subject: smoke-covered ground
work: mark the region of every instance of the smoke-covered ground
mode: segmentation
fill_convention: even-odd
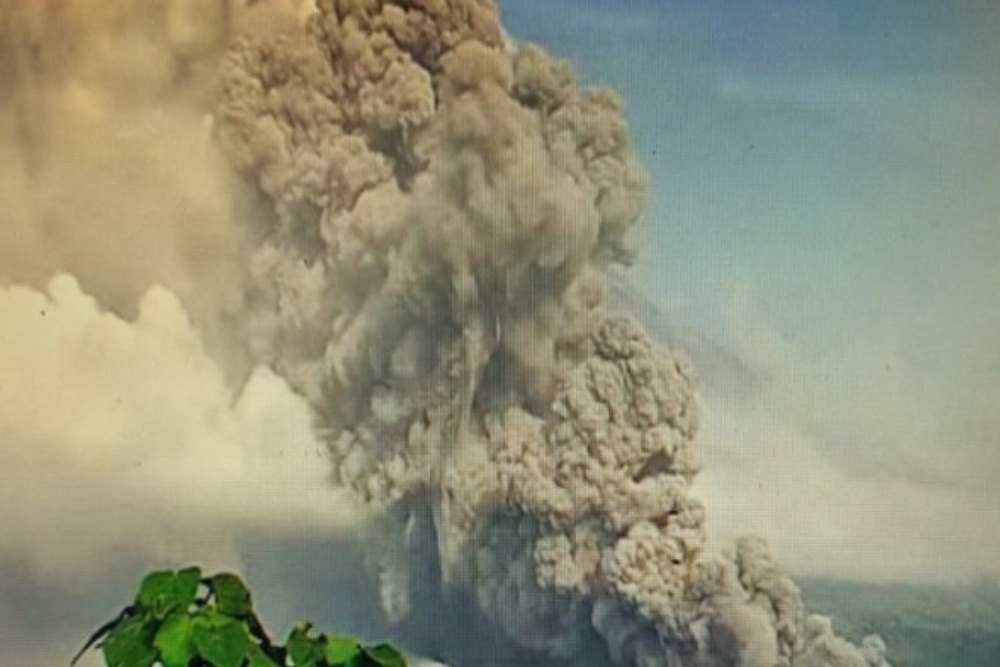
[[[211,565],[241,566],[239,535],[310,536],[332,550],[333,600],[364,633],[389,632],[411,650],[459,665],[886,666],[886,645],[876,636],[841,639],[825,617],[808,615],[798,587],[762,538],[708,541],[705,524],[714,509],[698,498],[701,404],[695,358],[742,377],[748,395],[716,412],[752,410],[762,386],[758,368],[718,353],[687,329],[659,324],[626,274],[640,257],[642,215],[648,182],[616,93],[578,83],[573,67],[531,44],[509,39],[490,0],[338,0],[253,2],[12,0],[0,4],[0,192],[3,196],[0,311],[0,432],[5,437],[4,552],[14,576],[61,587],[73,599],[107,568],[196,559]],[[732,425],[759,428],[755,419],[739,415],[708,431],[715,438],[739,439]],[[30,637],[17,624],[6,630],[12,646]],[[700,495],[719,501],[718,480]]]

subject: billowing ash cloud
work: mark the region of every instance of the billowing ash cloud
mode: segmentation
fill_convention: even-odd
[[[607,314],[603,294],[607,267],[631,262],[645,179],[633,156],[618,100],[608,91],[578,89],[569,68],[535,46],[505,49],[496,10],[488,1],[456,0],[449,2],[322,2],[299,33],[238,41],[225,60],[215,129],[220,144],[271,207],[255,221],[260,241],[253,258],[248,317],[252,354],[273,364],[315,405],[340,480],[386,515],[373,547],[385,614],[402,622],[437,605],[467,605],[480,626],[539,658],[585,664],[851,664],[882,665],[884,653],[874,639],[858,652],[814,621],[803,635],[799,591],[759,540],[741,541],[732,559],[714,559],[703,554],[703,508],[687,492],[698,465],[693,445],[698,413],[685,361],[655,346],[634,320]]]
[[[630,146],[620,103],[610,91],[579,89],[570,68],[534,46],[505,44],[496,7],[488,0],[317,0],[315,8],[301,3],[154,2],[144,14],[124,0],[103,3],[122,30],[90,32],[68,2],[34,2],[0,14],[7,26],[38,19],[51,47],[63,21],[79,20],[73,35],[94,35],[86,54],[131,38],[162,56],[163,81],[125,71],[89,87],[86,65],[11,61],[6,68],[20,90],[52,90],[59,100],[81,87],[105,102],[134,101],[138,132],[166,105],[181,137],[204,137],[194,169],[206,174],[163,193],[167,248],[219,225],[217,257],[180,257],[176,285],[172,257],[162,278],[193,302],[197,319],[246,355],[228,355],[227,364],[267,363],[311,403],[338,482],[380,516],[364,533],[386,618],[398,624],[416,650],[432,650],[454,664],[697,665],[886,666],[884,646],[875,638],[858,648],[835,636],[823,618],[805,620],[799,591],[761,540],[742,539],[728,557],[704,551],[704,509],[688,492],[696,473],[698,409],[686,360],[654,344],[636,321],[607,307],[607,271],[633,262],[645,179]],[[20,175],[37,194],[59,179],[58,149],[32,144],[54,135],[25,127],[14,132],[26,142]],[[204,187],[212,207],[200,228],[177,202]],[[65,221],[65,211],[34,213],[29,200],[24,219]],[[75,168],[69,193],[95,201]],[[438,627],[447,618],[462,618],[466,633]],[[144,211],[155,198],[122,193]],[[164,161],[188,145],[165,143]],[[138,141],[145,152],[162,144],[158,138]],[[61,66],[72,69],[71,86],[59,76]],[[74,272],[102,272],[81,262]],[[45,233],[69,233],[58,222]],[[82,155],[108,156],[106,146]],[[116,108],[107,118],[129,118]],[[14,111],[12,123],[31,117]]]

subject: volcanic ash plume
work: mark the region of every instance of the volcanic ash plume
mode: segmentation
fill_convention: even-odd
[[[578,89],[570,69],[534,46],[506,48],[495,7],[485,0],[377,1],[322,0],[300,30],[271,38],[239,40],[225,61],[215,130],[223,148],[271,207],[254,222],[261,241],[253,259],[249,328],[254,356],[268,360],[314,404],[331,447],[339,480],[385,512],[385,523],[373,536],[384,611],[392,621],[433,613],[427,605],[464,605],[486,632],[544,662],[645,665],[884,665],[883,650],[875,639],[859,650],[837,638],[817,619],[803,635],[800,593],[759,540],[744,540],[730,560],[703,555],[703,507],[687,493],[698,466],[692,444],[698,420],[690,373],[683,360],[656,346],[633,319],[608,316],[603,306],[604,269],[631,262],[645,179],[631,151],[618,99],[607,91]]]
[[[213,162],[192,180],[227,195],[194,218],[240,223],[250,261],[239,270],[216,266],[243,254],[224,252],[181,291],[199,299],[231,280],[240,306],[224,301],[253,363],[267,363],[312,404],[338,479],[382,518],[366,533],[384,612],[415,645],[458,665],[527,664],[609,665],[886,666],[882,641],[872,638],[858,648],[835,636],[824,618],[804,620],[800,593],[761,540],[743,539],[727,557],[704,554],[704,509],[688,492],[699,465],[693,443],[698,421],[691,371],[683,358],[656,345],[635,320],[606,309],[606,273],[632,261],[646,179],[631,150],[620,103],[611,92],[578,88],[570,68],[534,46],[514,47],[505,42],[496,8],[490,0],[354,0],[207,2],[157,0],[138,13],[127,0],[96,2],[140,23],[134,47],[161,47],[163,78],[138,77],[120,60],[124,84],[106,94],[111,101],[141,99],[138,129],[159,116],[151,111],[182,94],[183,127],[209,134],[244,183],[236,187]],[[26,156],[49,155],[48,163],[23,167],[32,180],[43,180],[61,161],[30,141]],[[38,0],[26,6],[81,10],[76,0]],[[186,145],[159,139],[154,153],[173,159]],[[109,39],[116,44],[132,30],[123,18]],[[20,13],[0,5],[0,28]],[[17,79],[33,69],[16,62],[6,68]],[[448,617],[462,620],[461,632],[439,627]],[[207,124],[191,110],[212,111]]]

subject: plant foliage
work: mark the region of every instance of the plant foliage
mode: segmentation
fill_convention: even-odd
[[[314,633],[311,623],[298,623],[291,632],[284,646],[272,643],[253,609],[251,593],[238,576],[226,573],[203,578],[200,568],[192,567],[177,571],[169,570],[150,572],[142,581],[134,602],[94,633],[70,664],[74,664],[92,646],[102,651],[108,667],[407,667],[402,655],[388,644],[365,646],[352,637]]]

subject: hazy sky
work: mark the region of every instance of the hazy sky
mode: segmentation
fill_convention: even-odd
[[[1000,573],[1000,485],[1000,385],[1000,62],[1000,4],[990,1],[945,1],[500,0],[507,30],[572,60],[582,81],[612,85],[623,97],[638,153],[651,175],[640,282],[675,324],[717,345],[703,347],[736,370],[704,377],[706,470],[698,485],[718,544],[744,531],[764,534],[795,572],[859,579],[962,580]],[[335,575],[336,565],[297,552],[315,554],[348,523],[356,509],[329,490],[304,407],[275,376],[261,372],[234,405],[172,294],[157,289],[143,301],[135,323],[106,313],[64,277],[45,294],[20,288],[0,288],[0,425],[8,480],[0,489],[0,646],[38,667],[74,648],[73,638],[128,596],[136,575],[152,563],[195,557],[214,564],[243,564],[271,600],[284,599],[290,618],[302,612],[291,603]],[[231,542],[235,532],[266,535],[242,553]],[[37,633],[42,624],[62,637],[57,646]]]

